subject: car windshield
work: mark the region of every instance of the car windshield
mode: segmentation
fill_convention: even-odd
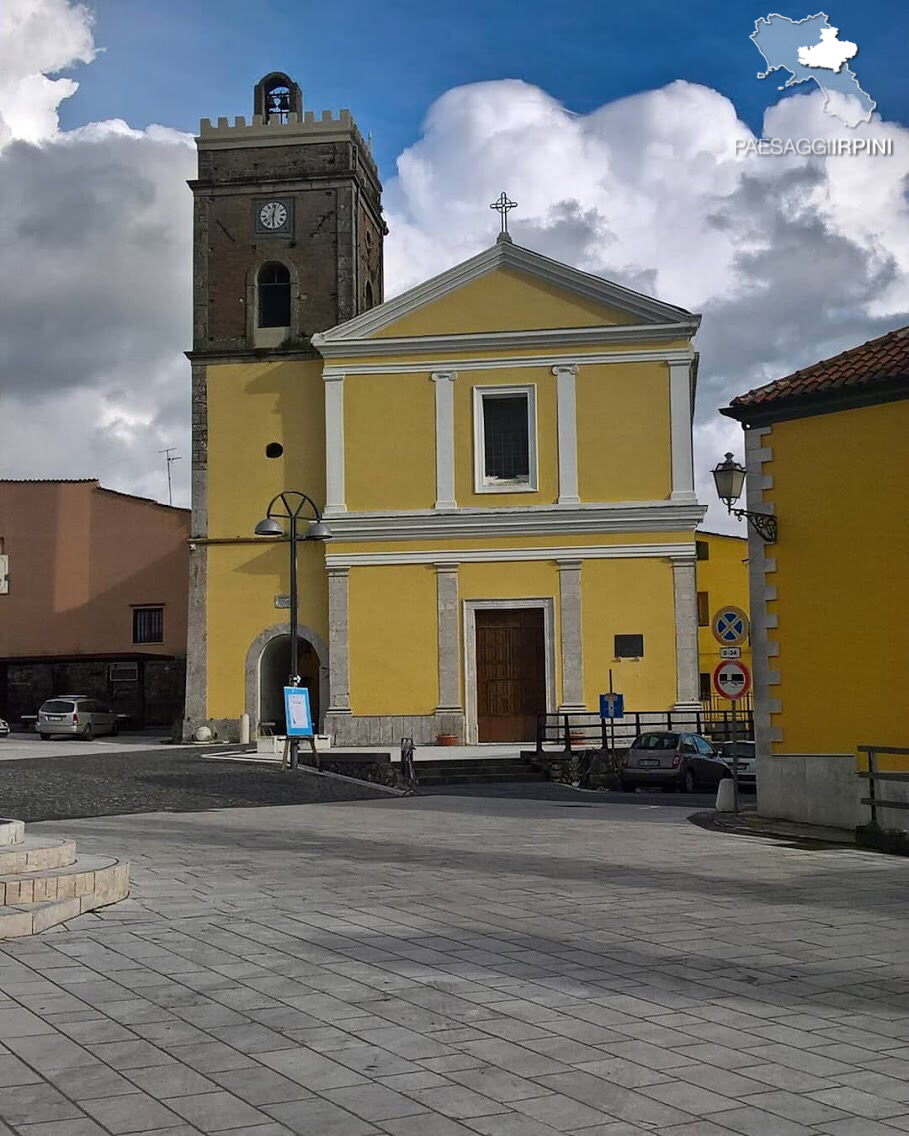
[[[71,701],[51,700],[45,703],[41,708],[42,712],[49,713],[70,713],[74,711],[74,705]]]
[[[633,744],[633,748],[637,749],[660,750],[673,750],[677,747],[679,739],[678,735],[674,733],[652,733],[642,735],[637,738]]]

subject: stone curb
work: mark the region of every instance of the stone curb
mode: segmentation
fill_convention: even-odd
[[[752,836],[761,836],[813,844],[859,847],[851,831],[809,825],[760,817],[755,814],[725,814],[712,810],[693,814],[688,818],[690,822],[703,828],[737,835]]]

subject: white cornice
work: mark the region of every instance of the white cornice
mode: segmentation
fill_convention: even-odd
[[[461,509],[449,512],[431,510],[379,513],[354,513],[334,514],[327,510],[325,515],[336,539],[345,541],[434,540],[454,538],[519,536],[530,537],[672,531],[693,531],[702,522],[706,509],[696,503],[654,502],[565,506],[518,506],[484,509]]]
[[[497,269],[508,268],[536,278],[592,301],[629,313],[646,323],[693,323],[696,328],[700,317],[681,308],[661,302],[596,276],[588,274],[510,242],[503,241],[400,295],[346,322],[313,337],[313,344],[322,351],[327,344],[361,339],[373,335],[425,306]]]
[[[669,558],[695,563],[695,548],[693,543],[600,545],[582,546],[558,546],[539,548],[515,548],[413,551],[374,553],[342,553],[326,555],[326,564],[331,571],[342,568],[415,564],[435,564],[443,557],[448,557],[448,562],[471,563],[545,561],[569,561],[573,565],[588,559]]]
[[[497,370],[514,368],[541,367],[549,371],[557,367],[579,365],[654,362],[690,364],[693,352],[686,348],[593,353],[560,357],[552,354],[533,356],[506,356],[495,358],[470,358],[446,359],[443,364],[438,358],[417,361],[397,362],[324,364],[323,377],[327,382],[348,375],[377,375],[411,373],[430,373],[443,368],[455,371],[482,370]]]
[[[313,336],[313,343],[325,358],[352,357],[377,354],[404,355],[472,350],[502,350],[514,348],[549,347],[574,347],[604,343],[628,343],[649,342],[692,337],[697,330],[698,320],[691,320],[643,324],[524,330],[507,330],[490,332],[408,337],[363,337],[328,340],[320,335]]]

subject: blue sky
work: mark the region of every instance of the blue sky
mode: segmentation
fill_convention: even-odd
[[[199,118],[250,113],[252,85],[268,70],[285,70],[300,82],[309,109],[350,107],[362,128],[374,134],[376,155],[386,178],[394,172],[394,158],[418,137],[420,124],[433,100],[453,86],[487,79],[520,78],[540,86],[571,109],[582,113],[622,96],[662,86],[679,77],[704,84],[729,97],[746,123],[758,131],[765,107],[779,98],[776,79],[757,80],[763,61],[749,38],[755,19],[772,11],[797,19],[820,10],[800,2],[746,5],[728,0],[677,4],[647,0],[618,4],[581,0],[571,3],[462,0],[456,5],[415,0],[349,0],[341,4],[254,0],[95,0],[95,40],[105,51],[91,67],[78,69],[79,92],[60,107],[63,128],[109,117],[121,117],[140,129],[153,121],[195,132]],[[889,0],[868,4],[841,1],[824,9],[841,37],[860,44],[853,68],[887,120],[909,121],[909,88],[904,79],[909,6]]]

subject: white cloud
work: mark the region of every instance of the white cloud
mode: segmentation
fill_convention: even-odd
[[[752,137],[729,100],[711,89],[681,81],[607,104],[586,115],[573,114],[541,89],[515,79],[457,87],[432,104],[419,140],[401,155],[386,190],[388,296],[492,244],[499,219],[488,207],[503,188],[520,204],[509,220],[517,242],[705,315],[696,343],[701,352],[696,439],[698,482],[704,502],[714,500],[708,471],[727,448],[742,454],[739,427],[715,413],[735,394],[909,321],[909,231],[903,188],[909,165],[909,131],[877,119],[859,129],[865,136],[894,139],[892,157],[767,158],[735,156],[735,140]],[[12,139],[0,152],[0,275],[18,286],[7,290],[0,313],[0,371],[4,386],[4,472],[16,476],[99,476],[112,487],[162,496],[166,482],[159,448],[176,444],[186,458],[174,468],[180,501],[189,497],[189,369],[181,352],[190,345],[191,196],[184,185],[196,166],[190,137],[160,126],[139,132],[118,119],[59,133],[55,108],[70,89],[31,81],[94,57],[90,20],[85,10],[60,0],[8,0],[0,16],[0,59],[15,62],[11,72],[0,65],[0,114]],[[855,137],[823,110],[823,94],[785,97],[767,113],[764,134],[775,137]],[[728,521],[717,509],[709,518],[714,528]]]
[[[0,145],[14,138],[34,142],[53,136],[58,128],[57,109],[61,101],[75,93],[79,84],[66,77],[53,79],[49,76],[80,63],[90,63],[95,56],[92,33],[92,15],[86,7],[63,0],[4,0],[0,10]]]

